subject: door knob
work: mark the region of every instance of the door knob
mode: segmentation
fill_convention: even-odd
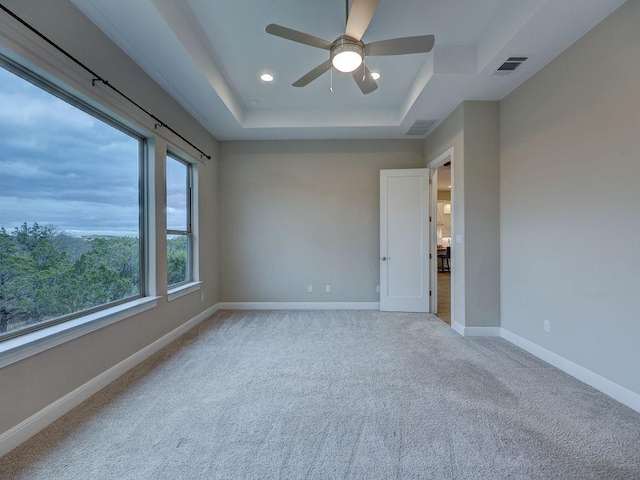
[[[383,261],[390,260],[390,257],[381,257],[382,262]]]

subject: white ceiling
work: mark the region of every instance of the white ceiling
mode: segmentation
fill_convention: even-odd
[[[381,73],[378,90],[364,96],[349,74],[333,73],[334,94],[329,92],[330,72],[305,87],[297,88],[290,86],[294,81],[328,58],[327,51],[291,42],[265,33],[267,24],[275,23],[332,41],[345,31],[345,0],[71,0],[95,23],[218,139],[397,138],[406,138],[405,133],[416,120],[443,120],[462,100],[500,100],[564,50],[624,2],[618,0],[381,0],[373,20],[363,39],[364,43],[391,38],[428,34],[435,34],[436,45],[432,53],[367,58],[367,67]],[[511,75],[498,77],[493,73],[510,55],[531,55],[530,59]],[[273,74],[276,80],[268,85],[258,78],[263,71]]]

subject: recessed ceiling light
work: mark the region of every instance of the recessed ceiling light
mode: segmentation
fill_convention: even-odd
[[[273,75],[272,75],[268,73],[263,73],[260,77],[262,81],[266,82],[270,82],[274,79]]]
[[[248,101],[249,105],[254,106],[258,104],[258,101],[255,99],[251,99]]]
[[[376,72],[372,72],[372,74],[371,74],[374,80],[378,80],[380,77],[381,76],[380,73]]]

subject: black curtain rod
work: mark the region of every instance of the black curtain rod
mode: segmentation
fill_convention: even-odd
[[[172,128],[121,91],[115,87],[87,66],[33,27],[3,5],[0,5],[0,9],[9,15],[57,50],[81,67],[93,76],[92,85],[95,86],[96,82],[100,82],[142,111],[151,117],[156,123],[154,128],[164,127],[196,150],[207,159],[211,159],[211,155],[208,155]]]

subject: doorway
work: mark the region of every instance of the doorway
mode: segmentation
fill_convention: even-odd
[[[438,318],[450,325],[451,323],[451,272],[452,262],[451,253],[452,225],[451,218],[452,214],[451,201],[451,161],[449,161],[437,169],[436,229],[437,273],[437,301],[436,310]]]
[[[432,310],[444,323],[451,325],[453,314],[453,279],[454,271],[453,240],[454,236],[453,179],[453,148],[440,156],[429,164],[431,180],[431,219],[430,252],[433,259],[431,266],[431,275],[433,288],[432,301]]]

